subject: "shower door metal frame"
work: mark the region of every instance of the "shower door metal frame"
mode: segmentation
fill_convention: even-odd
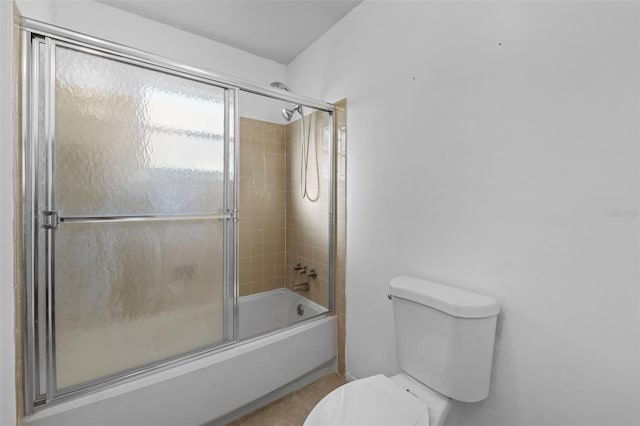
[[[23,277],[25,292],[23,315],[26,334],[23,340],[25,383],[25,409],[27,414],[77,395],[90,393],[199,358],[219,351],[238,341],[238,233],[239,107],[239,90],[278,100],[295,103],[327,112],[329,116],[330,128],[329,154],[330,160],[329,198],[329,275],[328,279],[329,313],[334,310],[336,176],[334,104],[298,95],[230,76],[196,68],[150,53],[27,18],[21,20],[21,43],[22,57],[21,68],[22,88],[21,93],[22,149],[23,261]],[[53,333],[51,322],[54,306],[47,293],[47,336],[40,336],[37,314],[43,295],[38,293],[38,230],[41,225],[54,226],[57,221],[71,223],[82,220],[95,222],[118,221],[161,220],[154,215],[127,216],[57,217],[52,213],[41,217],[36,204],[36,165],[38,149],[37,112],[38,76],[34,72],[37,49],[46,44],[67,46],[149,69],[225,88],[225,94],[225,212],[221,218],[225,219],[224,243],[225,247],[224,294],[225,317],[231,316],[233,321],[226,321],[225,335],[233,338],[222,345],[195,351],[117,374],[58,394],[51,379],[55,373],[51,350],[39,351],[38,342],[46,340],[46,345],[51,349]],[[39,363],[42,356],[47,358],[46,389],[43,393]],[[187,220],[200,216],[181,216],[173,218]],[[55,73],[49,70],[49,77],[55,78]],[[54,231],[47,229],[48,235]]]
[[[25,341],[26,365],[25,395],[28,408],[118,383],[162,367],[175,364],[176,360],[186,360],[234,343],[237,339],[237,299],[235,247],[237,210],[235,193],[237,161],[234,125],[237,121],[237,88],[183,73],[152,66],[102,49],[96,50],[89,47],[24,32],[22,42],[23,52],[23,75],[29,84],[23,84],[23,144],[25,151],[23,157],[23,201],[25,208],[24,232],[25,236],[24,252],[26,291],[26,325],[27,333]],[[219,214],[141,215],[59,216],[55,204],[55,50],[58,46],[75,50],[147,69],[201,82],[224,89],[224,149],[223,212]],[[223,220],[223,339],[219,343],[62,389],[56,387],[55,313],[54,288],[55,231],[60,224],[114,222],[146,222],[168,220]],[[38,176],[41,171],[36,164],[42,149],[46,150],[46,169],[43,176]],[[38,99],[44,95],[44,123],[39,123]],[[44,70],[33,61],[39,60],[40,48],[45,50]],[[38,200],[36,195],[44,177],[45,200]],[[38,93],[39,73],[44,73],[44,93]],[[37,247],[38,235],[45,232],[45,248]],[[44,127],[44,140],[39,140],[39,124]],[[45,298],[45,312],[37,304]],[[39,324],[46,322],[45,333]],[[44,275],[39,273],[44,264]]]

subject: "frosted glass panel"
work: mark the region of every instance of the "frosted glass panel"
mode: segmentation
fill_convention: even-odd
[[[56,47],[56,98],[55,107],[56,143],[56,191],[57,207],[63,215],[219,213],[222,209],[224,161],[224,89],[184,78],[166,74],[95,55],[61,47]]]
[[[176,221],[82,224],[64,224],[56,231],[55,252],[55,337],[57,385],[60,389],[137,367],[221,342],[223,338],[223,220],[199,220],[195,221]]]

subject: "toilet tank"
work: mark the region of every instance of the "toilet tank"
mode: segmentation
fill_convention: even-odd
[[[497,316],[500,311],[497,301],[490,297],[447,285],[405,276],[393,278],[390,283],[395,325],[397,358],[402,370],[420,382],[444,395],[456,400],[467,402],[476,402],[485,399],[489,393],[491,371]]]

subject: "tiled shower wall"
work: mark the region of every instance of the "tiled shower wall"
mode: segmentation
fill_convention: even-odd
[[[240,296],[284,287],[292,289],[293,285],[307,281],[310,285],[310,292],[301,294],[328,308],[328,246],[329,238],[328,219],[330,162],[329,153],[329,118],[326,112],[316,112],[305,117],[305,134],[310,140],[307,180],[307,191],[314,202],[302,197],[300,175],[302,136],[300,118],[287,126],[245,118],[240,119],[240,235]],[[336,157],[337,175],[336,184],[336,241],[334,309],[338,325],[338,367],[340,374],[345,375],[345,268],[346,246],[346,101],[337,102],[335,115],[337,148]],[[294,271],[293,266],[298,263],[317,270],[318,277],[314,279]],[[316,182],[316,169],[319,177]]]
[[[240,118],[240,163],[239,194],[239,286],[240,296],[258,293],[283,287],[285,280],[285,236],[286,196],[285,130],[286,126],[247,118]]]
[[[309,139],[309,149],[307,175],[307,197],[303,198],[301,192],[301,181],[302,119],[286,125],[287,177],[286,255],[287,275],[287,287],[291,289],[293,285],[303,282],[309,282],[310,292],[303,294],[318,304],[328,307],[328,248],[329,239],[328,218],[330,164],[329,159],[329,145],[330,139],[328,113],[316,112],[305,117],[304,137]],[[292,269],[298,263],[317,271],[317,278],[310,278]]]
[[[305,138],[309,139],[307,182],[308,197],[301,198],[301,132],[302,120],[298,119],[286,126],[247,118],[240,118],[240,173],[239,228],[240,296],[248,295],[283,287],[291,289],[296,284],[309,282],[310,292],[301,294],[328,308],[328,217],[330,164],[329,159],[329,121],[327,112],[316,112],[305,117]],[[292,269],[298,263],[316,270],[318,278],[310,278]]]
[[[286,237],[287,287],[291,288],[296,283],[307,281],[310,285],[309,293],[302,293],[315,302],[327,307],[328,299],[328,267],[329,221],[330,155],[329,146],[331,132],[328,113],[316,112],[305,118],[305,137],[309,138],[310,151],[308,163],[307,182],[308,197],[302,198],[300,173],[301,137],[301,119],[286,126],[287,196]],[[346,247],[346,99],[335,104],[336,171],[335,188],[336,207],[335,246],[334,313],[337,317],[338,339],[338,372],[344,376],[345,372],[345,271]],[[316,270],[318,275],[317,279],[310,279],[292,269],[297,262]]]

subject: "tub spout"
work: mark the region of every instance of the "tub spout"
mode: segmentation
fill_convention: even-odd
[[[299,284],[293,286],[292,290],[296,292],[308,292],[310,288],[308,283],[306,282]]]

